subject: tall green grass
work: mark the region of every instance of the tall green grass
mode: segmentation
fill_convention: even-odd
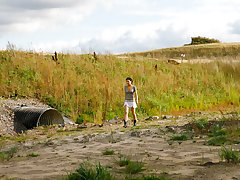
[[[153,115],[159,115],[163,112],[177,111],[193,109],[206,109],[219,104],[228,104],[239,105],[240,101],[239,97],[240,91],[240,63],[226,64],[218,61],[207,64],[181,64],[177,66],[162,61],[150,60],[142,58],[136,59],[117,59],[117,57],[112,55],[99,55],[97,62],[92,63],[91,56],[85,55],[59,54],[59,64],[51,60],[51,56],[17,51],[0,51],[0,96],[9,97],[35,97],[43,101],[79,122],[88,121],[99,123],[107,119],[111,119],[115,116],[123,117],[124,113],[123,110],[125,77],[129,76],[134,79],[134,85],[138,87],[139,101],[137,110],[137,114],[141,117]],[[154,70],[156,64],[158,69]]]

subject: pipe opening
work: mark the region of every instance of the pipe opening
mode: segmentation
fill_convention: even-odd
[[[60,124],[64,124],[64,120],[60,112],[55,109],[51,108],[45,108],[27,107],[20,107],[13,109],[14,113],[14,130],[18,133],[19,133],[28,129],[31,129],[38,126],[47,125]]]

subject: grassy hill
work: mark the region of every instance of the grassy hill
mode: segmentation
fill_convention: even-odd
[[[123,55],[128,55],[132,57],[141,56],[151,58],[155,58],[165,60],[163,59],[176,58],[181,58],[181,54],[185,54],[186,55],[185,59],[194,59],[199,58],[218,59],[240,59],[240,43],[213,43],[211,44],[192,45],[188,45],[180,47],[175,47],[169,48],[159,49],[148,51],[132,53],[125,54]]]
[[[59,54],[59,64],[53,61],[51,55],[37,54],[11,50],[5,51],[0,51],[0,95],[4,98],[10,97],[17,98],[35,97],[47,103],[70,117],[79,123],[83,121],[89,121],[99,123],[107,119],[111,119],[115,116],[123,117],[124,113],[123,110],[125,77],[131,76],[134,80],[134,84],[138,87],[139,99],[137,113],[139,117],[143,117],[179,111],[198,109],[207,109],[219,105],[240,105],[240,63],[225,63],[218,61],[207,64],[181,64],[177,66],[158,60],[148,60],[149,56],[155,58],[164,59],[168,58],[179,57],[179,53],[185,53],[187,58],[196,58],[235,59],[239,57],[240,44],[211,44],[207,45],[186,46],[175,48],[170,48],[129,54],[129,58],[125,59],[120,59],[112,55],[99,55],[96,62],[92,61],[92,55]]]

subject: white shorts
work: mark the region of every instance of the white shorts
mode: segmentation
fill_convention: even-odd
[[[128,106],[130,109],[131,107],[136,108],[137,106],[138,105],[134,102],[125,101],[123,106]]]

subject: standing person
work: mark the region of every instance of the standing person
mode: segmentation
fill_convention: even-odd
[[[135,108],[137,107],[138,101],[138,97],[137,90],[136,86],[133,85],[133,81],[132,78],[128,77],[126,79],[127,86],[124,87],[125,93],[124,111],[125,112],[124,125],[125,129],[127,127],[128,113],[129,108],[131,108],[132,116],[133,114],[134,124],[132,125],[136,126],[137,118],[135,112]]]

